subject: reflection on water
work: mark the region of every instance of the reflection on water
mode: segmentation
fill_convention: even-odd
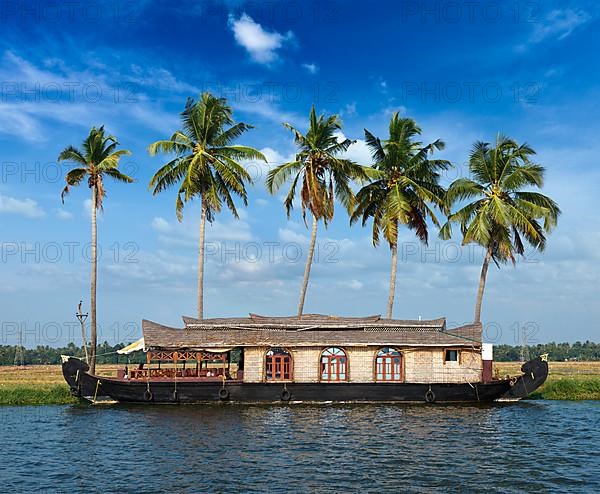
[[[0,439],[2,492],[165,492],[300,491],[305,492],[378,491],[427,492],[435,491],[490,492],[600,491],[599,426],[600,404],[595,402],[539,402],[486,406],[330,405],[251,406],[75,407],[0,407],[2,430]]]

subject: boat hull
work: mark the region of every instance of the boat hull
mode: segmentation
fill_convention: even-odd
[[[373,383],[256,383],[228,382],[222,383],[178,382],[176,387],[174,382],[128,382],[104,378],[101,383],[104,392],[119,402],[132,403],[194,403],[217,402],[266,403],[285,402],[389,402],[458,403],[489,402],[495,400],[509,389],[510,385],[508,381],[497,381],[492,383],[462,384]]]
[[[72,393],[94,403],[113,401],[126,403],[163,404],[222,402],[245,403],[308,402],[388,402],[427,403],[473,403],[497,401],[514,401],[523,398],[542,385],[548,375],[548,366],[543,356],[522,365],[523,375],[517,378],[491,381],[486,383],[310,383],[287,382],[253,383],[235,381],[161,380],[125,380],[92,375],[88,373],[89,367],[77,358],[69,357],[63,363],[63,373]]]

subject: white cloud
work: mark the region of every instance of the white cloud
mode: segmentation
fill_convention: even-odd
[[[73,217],[72,213],[69,212],[62,209],[60,209],[56,211],[56,217],[62,220],[69,220],[73,218]]]
[[[295,160],[295,154],[293,153],[286,155],[270,147],[259,149],[268,161],[266,163],[260,160],[254,161],[244,162],[244,166],[252,178],[255,184],[260,184],[264,185],[266,179],[269,172],[270,171],[280,165]]]
[[[587,12],[568,9],[561,10],[557,9],[548,13],[544,20],[536,25],[531,41],[538,43],[548,38],[553,38],[561,40],[572,34],[574,30],[590,21],[591,17]]]
[[[392,106],[384,108],[383,113],[386,117],[387,116],[391,117],[394,113],[398,112],[401,115],[406,115],[407,113],[407,109],[406,107],[401,105],[402,106]]]
[[[269,169],[271,169],[279,165],[295,160],[295,153],[290,153],[286,155],[270,147],[266,147],[260,150],[266,158]]]
[[[308,243],[308,237],[293,231],[287,228],[280,228],[278,231],[278,237],[281,241],[289,243],[294,243],[303,244]]]
[[[223,242],[228,241],[251,241],[253,238],[249,224],[240,220],[234,220],[225,223],[216,221],[207,225],[207,230],[206,234],[208,239],[212,241],[219,241]]]
[[[176,221],[170,222],[161,217],[156,217],[151,221],[151,226],[155,231],[159,233],[159,241],[166,245],[186,247],[197,247],[199,235],[198,221],[195,219],[189,221],[185,215],[182,223]],[[253,236],[251,232],[250,225],[245,220],[248,215],[246,211],[238,209],[241,220],[222,221],[218,218],[212,223],[206,223],[206,243],[234,242],[245,242],[253,240]]]
[[[229,25],[232,30],[237,43],[246,49],[254,61],[261,64],[269,64],[277,60],[278,56],[277,52],[285,43],[293,39],[293,34],[290,30],[284,35],[275,31],[271,32],[265,30],[261,25],[254,21],[251,17],[244,13],[240,18],[236,20],[232,17],[229,18]]]
[[[92,200],[90,199],[85,199],[83,202],[83,214],[86,216],[91,217],[92,211]]]
[[[314,63],[305,63],[301,65],[304,68],[311,74],[315,74],[319,71],[319,67]]]
[[[30,218],[40,218],[45,216],[45,213],[35,200],[27,198],[23,199],[19,199],[0,194],[0,213],[16,214]]]
[[[368,147],[365,141],[361,139],[359,139],[349,147],[346,153],[346,156],[357,163],[363,165],[368,165],[372,163],[372,159],[371,152]]]
[[[344,157],[362,165],[368,165],[372,163],[371,151],[369,149],[366,143],[363,139],[356,139],[354,143],[350,145],[350,146],[344,155]],[[343,133],[339,132],[336,135],[339,141],[341,141],[347,138]]]
[[[168,221],[161,217],[155,217],[153,220],[151,225],[153,229],[159,232],[164,233],[168,233],[171,229],[169,224]]]
[[[353,290],[359,290],[363,288],[363,283],[355,279],[351,280],[347,283],[348,288],[352,289]]]
[[[90,122],[102,121],[115,133],[120,132],[119,126],[128,127],[132,123],[163,132],[177,124],[179,118],[171,112],[165,112],[160,105],[146,95],[146,91],[153,91],[157,88],[167,88],[178,97],[183,93],[189,93],[194,87],[176,79],[171,73],[159,67],[147,67],[144,72],[129,66],[114,68],[112,72],[107,69],[100,70],[96,65],[89,65],[86,69],[76,70],[61,61],[54,61],[44,66],[39,66],[7,50],[0,59],[0,78],[5,81],[20,81],[6,87],[6,99],[0,107],[0,133],[12,135],[36,143],[48,140],[48,133],[44,127],[58,122],[70,125],[76,123],[87,128]],[[121,81],[117,90],[114,86],[114,80]],[[38,88],[53,88],[45,92]]]
[[[179,80],[169,71],[163,68],[150,67],[135,65],[131,65],[131,73],[128,77],[129,81],[143,87],[152,87],[171,92],[184,93],[194,95],[200,93],[200,88],[184,81]]]
[[[252,101],[247,98],[241,98],[236,104],[236,111],[258,116],[279,124],[282,122],[288,122],[295,125],[302,121],[301,117],[294,113],[281,110],[278,104],[268,99],[264,98],[257,101]]]
[[[357,107],[356,102],[354,102],[350,104],[346,104],[344,108],[340,112],[342,116],[351,116],[356,114],[357,112]]]

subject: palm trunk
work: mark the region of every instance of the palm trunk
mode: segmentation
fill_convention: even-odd
[[[203,293],[204,271],[205,243],[205,230],[207,211],[203,201],[201,209],[201,217],[199,231],[199,237],[200,235],[199,243],[198,268],[197,302],[198,306],[198,319],[203,319]]]
[[[96,363],[97,335],[96,305],[97,275],[97,188],[94,184],[92,188],[92,237],[91,241],[92,245],[92,261],[90,307],[91,340],[90,345],[90,370],[92,374],[95,374]]]
[[[304,307],[305,299],[310,273],[312,263],[314,254],[317,233],[317,229],[318,223],[317,219],[313,214],[312,231],[311,238],[305,270],[303,282],[301,289],[298,311],[298,317],[302,316]]]
[[[492,249],[488,247],[481,270],[479,286],[476,303],[475,310],[474,323],[481,323],[481,308],[487,274],[488,269],[490,261],[492,257]]]
[[[387,312],[387,318],[390,319],[392,318],[393,309],[395,294],[396,283],[397,265],[398,245],[397,247],[397,242],[391,247],[392,257],[392,261],[390,281],[388,301]]]

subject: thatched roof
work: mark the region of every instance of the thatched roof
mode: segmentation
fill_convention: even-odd
[[[146,349],[202,349],[251,346],[285,346],[290,347],[327,346],[479,346],[481,341],[481,325],[470,325],[450,330],[446,330],[446,322],[444,318],[422,321],[386,319],[376,316],[357,318],[328,316],[315,314],[305,315],[301,318],[293,317],[269,317],[252,314],[246,318],[221,318],[200,320],[184,316],[185,327],[181,329],[167,327],[144,319],[142,324]]]

